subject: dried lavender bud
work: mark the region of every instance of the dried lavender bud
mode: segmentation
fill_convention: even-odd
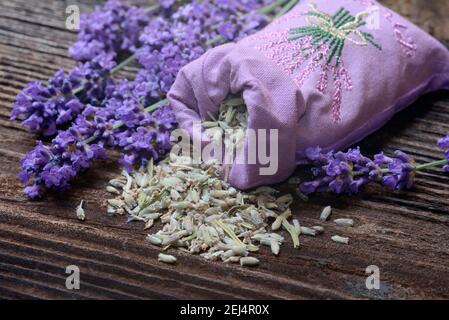
[[[109,199],[111,200],[108,200],[109,205],[110,205],[116,208],[121,208],[125,206],[125,203],[121,200],[113,199]]]
[[[119,195],[120,193],[120,191],[119,191],[115,188],[111,186],[107,186],[106,188],[107,192],[110,192],[108,193]]]
[[[275,231],[279,230],[282,225],[283,221],[291,216],[291,210],[289,209],[287,210],[276,218],[271,227],[272,230]]]
[[[238,245],[234,245],[236,246],[233,246],[231,250],[232,250],[233,254],[237,256],[246,256],[248,254],[248,250],[247,250],[246,246]]]
[[[312,237],[316,236],[317,232],[315,229],[310,228],[301,226],[300,229],[301,234],[309,236],[314,236]]]
[[[354,224],[354,223],[353,219],[343,218],[339,219],[334,220],[335,223],[340,226],[352,227]]]
[[[330,206],[328,206],[324,208],[320,216],[320,220],[325,221],[327,221],[332,212],[332,207]]]
[[[123,180],[119,179],[112,179],[109,183],[110,185],[116,188],[121,189],[125,186],[125,182]]]
[[[83,205],[84,201],[82,200],[80,204],[77,208],[76,213],[77,217],[80,221],[84,221],[86,219],[85,212],[83,208]]]
[[[271,250],[274,255],[278,255],[280,251],[280,246],[278,241],[276,240],[271,240],[270,243]]]
[[[296,219],[295,219],[291,222],[293,222],[293,225],[297,234],[300,235],[301,231],[300,227],[301,229],[300,222]]]
[[[151,243],[155,245],[159,245],[158,246],[162,245],[162,240],[159,238],[153,235],[148,235],[147,238],[147,240]]]
[[[171,264],[175,264],[177,262],[177,258],[171,255],[168,255],[160,253],[158,256],[158,260],[164,263]]]
[[[347,237],[340,237],[342,236],[334,235],[336,236],[332,236],[332,238],[331,238],[334,242],[342,244],[349,244],[349,238]]]
[[[298,233],[292,225],[285,219],[282,222],[282,226],[288,231],[292,239],[294,248],[297,249],[299,248],[300,244],[299,237],[300,233]]]
[[[317,234],[320,234],[324,232],[324,228],[321,226],[313,226],[312,229],[316,231]]]
[[[152,219],[151,219],[147,221],[145,225],[144,230],[146,230],[151,229],[154,224],[154,220]]]
[[[251,257],[243,257],[241,258],[240,259],[240,265],[243,266],[255,266],[259,265],[259,260],[257,258]]]

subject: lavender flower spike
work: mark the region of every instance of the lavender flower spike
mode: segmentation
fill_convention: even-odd
[[[383,177],[382,181],[383,185],[393,190],[398,190],[409,189],[413,186],[415,174],[415,162],[408,155],[401,151],[395,151],[395,156],[393,159],[389,158],[389,159],[377,164],[382,165],[382,164],[387,165],[387,172]]]
[[[80,31],[78,35],[78,40],[69,50],[70,55],[76,60],[82,62],[87,62],[102,54],[107,54],[120,55],[124,53],[133,53],[140,45],[139,36],[149,21],[149,17],[146,13],[144,9],[124,4],[116,0],[108,0],[104,6],[96,8],[93,12],[88,15],[81,15]]]
[[[113,81],[105,76],[115,65],[111,55],[100,55],[90,62],[78,65],[67,74],[61,69],[50,79],[48,84],[36,81],[30,83],[18,94],[11,113],[11,120],[21,120],[21,124],[31,132],[41,134],[45,136],[54,136],[58,130],[71,123],[82,111],[86,105],[98,105],[102,101],[113,82]],[[77,91],[75,95],[73,91]]]
[[[307,194],[318,192],[332,192],[338,194],[348,194],[350,195],[358,193],[361,187],[371,182],[376,182],[394,190],[410,189],[413,185],[413,181],[416,169],[414,161],[407,155],[400,151],[396,151],[394,157],[388,157],[381,153],[374,156],[374,160],[362,155],[359,148],[351,149],[346,152],[333,152],[323,153],[319,147],[306,149],[305,153],[306,159],[308,164],[312,165],[312,172],[314,180],[300,184],[301,191]]]

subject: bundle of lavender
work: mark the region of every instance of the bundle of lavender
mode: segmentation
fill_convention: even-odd
[[[158,160],[170,150],[170,132],[176,125],[174,114],[163,99],[170,88],[180,68],[201,55],[208,49],[223,42],[238,40],[264,27],[275,15],[284,13],[296,0],[256,0],[244,1],[230,0],[217,2],[212,0],[200,1],[163,1],[148,8],[140,8],[126,5],[114,0],[109,0],[104,7],[98,7],[92,14],[83,16],[78,41],[70,48],[70,53],[77,62],[76,67],[67,73],[60,69],[48,83],[32,82],[19,94],[13,108],[12,119],[21,121],[22,125],[32,132],[51,139],[49,145],[38,140],[36,147],[23,158],[20,179],[26,186],[24,193],[33,199],[40,198],[48,190],[63,191],[70,187],[70,181],[92,165],[95,160],[106,158],[106,148],[116,148],[122,152],[121,162],[128,171],[147,164],[150,159]],[[125,79],[120,81],[115,78],[116,73],[136,59],[141,67],[133,81]]]

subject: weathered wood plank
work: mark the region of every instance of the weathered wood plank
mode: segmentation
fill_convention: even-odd
[[[260,254],[261,266],[256,269],[243,269],[238,266],[207,262],[196,256],[179,254],[179,265],[173,267],[157,263],[158,249],[146,242],[142,226],[138,224],[127,224],[125,217],[110,217],[105,214],[105,183],[121,170],[114,160],[117,155],[81,176],[75,183],[73,190],[63,195],[51,194],[43,201],[30,202],[21,193],[22,187],[17,179],[20,158],[33,147],[35,137],[16,124],[9,121],[11,106],[18,91],[32,79],[46,80],[60,67],[68,69],[74,65],[65,52],[76,35],[64,29],[64,15],[65,1],[52,1],[0,0],[0,144],[0,298],[134,299],[141,298],[249,298],[272,299],[323,298],[449,298],[449,181],[449,177],[434,169],[418,176],[416,188],[409,192],[389,192],[372,185],[355,198],[324,195],[312,197],[307,204],[295,199],[294,212],[304,225],[319,225],[317,218],[323,206],[330,204],[335,208],[332,218],[349,217],[356,221],[356,226],[350,229],[339,227],[331,222],[324,223],[327,232],[318,238],[301,237],[301,250],[294,250],[289,240],[282,248],[280,257],[274,257],[264,248]],[[362,148],[368,152],[404,150],[415,156],[418,161],[429,161],[442,155],[435,145],[437,138],[449,132],[449,93],[435,93],[422,98],[406,111],[395,117],[389,125],[362,142]],[[73,263],[81,268],[81,290],[73,292],[65,288],[65,268]],[[372,264],[380,266],[382,287],[378,292],[365,289],[365,268]],[[435,31],[441,40],[449,39],[440,29],[424,23],[415,6],[405,12],[415,21]],[[86,201],[87,222],[77,221],[74,210],[82,198]],[[344,246],[331,242],[330,237],[335,234],[349,235],[351,244]],[[91,1],[81,1],[82,9],[92,8]],[[131,75],[132,68],[124,74]]]

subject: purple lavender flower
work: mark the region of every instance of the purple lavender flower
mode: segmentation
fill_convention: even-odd
[[[139,36],[149,21],[149,17],[142,8],[127,5],[115,0],[108,0],[104,6],[98,7],[91,13],[87,15],[82,15],[80,25],[80,31],[78,35],[78,40],[69,50],[70,55],[76,60],[82,62],[90,61],[101,54],[108,54],[119,55],[133,53],[140,45]]]
[[[440,139],[439,139],[437,144],[440,149],[449,149],[449,135],[444,137]]]
[[[102,144],[84,145],[78,139],[76,130],[72,130],[60,133],[52,142],[52,146],[45,146],[42,142],[38,142],[37,146],[22,159],[22,170],[19,175],[21,182],[27,185],[23,192],[31,198],[36,199],[42,196],[46,189],[51,189],[60,191],[64,191],[68,189],[70,180],[74,178],[78,173],[88,168],[93,160],[105,158],[106,154]]]
[[[33,132],[41,132],[47,136],[52,135],[56,133],[56,125],[72,119],[72,113],[78,113],[82,107],[81,102],[76,97],[69,95],[73,88],[80,84],[81,79],[76,72],[72,72],[66,75],[63,70],[59,70],[50,80],[48,85],[44,85],[43,83],[36,81],[29,83],[18,95],[12,111],[11,118],[13,120],[23,117],[22,125],[26,127]]]
[[[439,148],[445,150],[445,157],[449,162],[449,135],[440,139],[437,144]],[[443,168],[444,171],[449,172],[449,165],[445,165]]]
[[[312,166],[312,172],[314,180],[300,184],[301,191],[307,194],[318,192],[326,192],[330,191],[337,194],[348,194],[350,195],[358,193],[361,187],[371,182],[378,182],[393,190],[398,190],[407,189],[412,187],[415,173],[415,163],[409,156],[400,151],[396,151],[394,157],[388,157],[381,153],[374,156],[374,160],[362,155],[359,148],[351,149],[346,152],[333,152],[323,153],[319,147],[306,149],[305,154],[307,162]]]
[[[222,24],[218,27],[218,33],[223,37],[228,40],[234,39],[235,35],[237,31],[237,27],[235,23],[231,22],[227,22]]]
[[[111,55],[101,55],[92,61],[88,63],[78,65],[67,74],[61,69],[50,79],[48,84],[36,81],[29,83],[17,96],[11,115],[11,120],[16,120],[21,119],[21,124],[32,132],[41,134],[45,136],[52,136],[56,134],[57,130],[71,123],[81,112],[87,104],[94,105],[99,105],[102,100],[105,96],[107,90],[113,83],[111,79],[105,77],[108,72],[115,64],[111,59]],[[77,94],[73,94],[74,90],[78,90]]]
[[[395,157],[391,158],[385,157],[382,153],[382,164],[379,160],[381,157],[377,156],[377,160],[378,164],[387,165],[388,172],[384,174],[382,181],[383,185],[393,190],[397,190],[410,189],[413,185],[415,173],[415,162],[408,155],[401,151],[395,151]]]
[[[171,149],[170,136],[171,130],[176,126],[176,122],[174,114],[168,106],[164,106],[152,113],[145,112],[143,107],[133,95],[133,83],[127,83],[125,80],[115,94],[121,98],[121,102],[117,104],[117,99],[113,99],[107,104],[107,108],[115,110],[114,124],[120,122],[123,126],[114,130],[113,134],[116,141],[116,145],[122,152],[122,157],[120,161],[127,171],[131,171],[136,166],[144,166],[151,159],[158,160]]]

